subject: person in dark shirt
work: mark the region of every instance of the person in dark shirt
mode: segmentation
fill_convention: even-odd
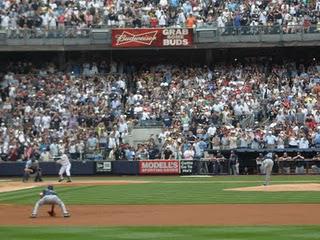
[[[217,151],[215,159],[216,161],[216,166],[217,174],[222,174],[224,170],[225,166],[225,158],[220,151]]]
[[[295,173],[298,174],[304,174],[305,169],[304,168],[305,162],[304,157],[299,153],[301,152],[297,152],[297,155],[296,156],[292,158],[295,162]]]
[[[291,166],[292,158],[289,156],[288,156],[287,152],[284,152],[283,156],[279,158],[279,163],[278,161],[279,167],[282,173],[286,174],[290,174],[291,170]]]
[[[164,126],[168,128],[169,127],[172,125],[172,117],[167,113],[165,113],[163,117],[163,120]]]
[[[34,181],[37,182],[42,182],[42,174],[41,169],[38,162],[37,158],[39,158],[39,155],[33,154],[33,156],[27,161],[24,169],[24,173],[22,181],[25,182],[27,182],[29,179],[30,175],[35,175],[35,177]]]
[[[313,172],[314,173],[319,174],[320,172],[320,152],[317,152],[317,155],[313,157],[312,162],[311,168]]]
[[[159,154],[160,156],[160,153],[159,149],[155,146],[151,146],[149,149],[149,159],[158,159],[160,158]]]
[[[165,150],[163,152],[164,159],[169,160],[167,159],[171,159],[175,156],[173,156],[173,152],[171,151],[170,146],[166,146]]]
[[[261,153],[259,153],[259,155],[256,159],[256,164],[257,172],[258,174],[262,174],[261,168],[262,162],[264,159],[263,154]]]
[[[235,153],[234,151],[231,151],[229,159],[229,174],[232,175],[237,175],[239,174],[238,169],[239,162],[238,161],[238,157]]]

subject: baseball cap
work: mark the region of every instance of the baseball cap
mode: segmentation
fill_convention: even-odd
[[[50,190],[53,190],[53,186],[52,185],[48,185],[48,187],[46,187]]]

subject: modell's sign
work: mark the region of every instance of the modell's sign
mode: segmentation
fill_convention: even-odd
[[[126,48],[135,47],[162,47],[191,46],[192,44],[192,29],[185,29],[162,28],[153,29],[112,29],[112,47]]]
[[[139,173],[142,174],[156,174],[154,175],[161,174],[179,174],[180,172],[180,166],[179,161],[175,160],[141,160],[143,161],[139,161]]]

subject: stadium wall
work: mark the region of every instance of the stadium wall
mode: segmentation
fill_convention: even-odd
[[[95,161],[91,160],[81,161],[73,161],[71,171],[72,175],[85,175],[89,176],[98,175],[170,175],[210,174],[229,174],[228,167],[228,158],[231,151],[228,150],[220,152],[226,157],[226,161],[222,165],[223,169],[222,173],[218,173],[214,168],[215,163],[205,159],[199,160],[166,160],[160,159],[152,160],[128,161],[124,160],[116,161]],[[240,174],[256,174],[257,172],[256,161],[255,160],[259,153],[267,154],[270,150],[266,149],[261,149],[257,150],[251,149],[238,149],[237,153],[239,160],[239,170]],[[9,176],[22,176],[25,164],[24,162],[0,162],[0,177]],[[44,176],[50,176],[57,175],[60,167],[60,165],[54,162],[41,162],[40,165]],[[306,173],[310,173],[310,169],[313,162],[312,158],[318,149],[307,149],[302,152],[305,157],[305,165]],[[273,152],[281,156],[285,150],[289,155],[293,155],[298,151],[295,149],[279,149]],[[273,169],[273,173],[279,173],[279,165],[276,163]],[[291,162],[292,173],[294,174],[295,162]]]

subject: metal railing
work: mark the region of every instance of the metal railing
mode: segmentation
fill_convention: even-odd
[[[307,27],[299,25],[293,26],[284,26],[280,25],[272,26],[243,26],[237,27],[233,26],[223,27],[218,27],[214,25],[206,25],[200,26],[194,29],[194,43],[203,43],[226,42],[235,43],[240,42],[271,42],[294,41],[316,41],[320,39],[320,25],[318,24]],[[111,44],[111,28],[104,26],[99,26],[99,28],[85,28],[69,27],[49,29],[45,28],[23,29],[18,29],[14,30],[10,29],[2,29],[0,32],[0,45],[68,45],[95,44],[100,43],[107,44]]]
[[[226,27],[210,27],[197,28],[195,31],[195,42],[201,43],[220,42],[236,43],[251,42],[283,42],[302,41],[300,42],[309,41],[318,41],[320,38],[320,25],[312,25],[309,27],[299,25],[293,26],[286,26],[278,25],[276,26],[244,26],[236,27],[232,26]]]
[[[44,28],[31,28],[33,29],[28,28],[6,29],[1,29],[6,35],[7,40],[8,39],[34,39],[49,38],[47,39],[54,38],[89,38],[91,32],[91,28],[85,28],[69,27],[66,27],[62,28],[50,28],[52,29]]]
[[[214,24],[212,25],[206,25],[200,26],[195,29],[197,31],[202,31],[209,30],[218,31],[220,35],[234,35],[236,34],[241,35],[245,35],[268,34],[278,34],[282,33],[286,34],[307,33],[305,34],[312,33],[319,33],[320,31],[320,24],[316,24],[308,26],[308,27],[301,25],[284,25],[262,26],[263,25],[255,26],[233,26],[219,27]]]
[[[194,29],[195,32],[200,31],[217,31],[221,35],[254,35],[262,33],[265,34],[278,34],[282,33],[286,34],[307,33],[320,33],[320,24],[314,24],[307,27],[302,25],[281,25],[265,26],[261,25],[255,26],[231,26],[219,27],[215,24],[203,24],[196,27]],[[94,25],[90,27],[67,26],[58,28],[59,27],[47,28],[49,27],[26,28],[18,28],[14,29],[10,28],[5,29],[0,27],[0,30],[6,33],[8,38],[13,37],[17,37],[25,35],[35,37],[45,36],[46,37],[66,37],[87,36],[90,31],[95,30],[110,30],[117,27],[112,26],[102,25]],[[171,26],[166,28],[181,28],[179,27]],[[142,27],[143,29],[148,28],[153,29],[150,27]],[[128,26],[125,28],[132,28],[132,26]]]

